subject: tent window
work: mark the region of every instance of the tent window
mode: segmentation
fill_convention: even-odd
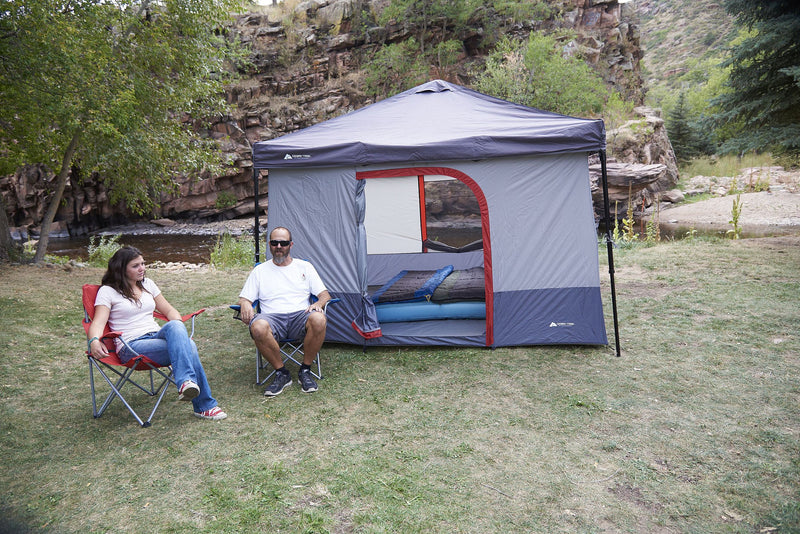
[[[368,254],[417,253],[422,251],[422,233],[419,204],[418,178],[414,176],[382,178],[367,180],[365,184],[366,207],[364,225],[366,230]]]
[[[425,206],[426,236],[428,241],[442,244],[446,247],[459,248],[468,246],[481,240],[481,219],[479,203],[474,194],[467,185],[460,181],[450,177],[438,176],[425,176]],[[435,245],[429,244],[428,249],[432,251],[436,249]]]
[[[451,177],[438,175],[378,178],[367,180],[365,186],[366,205],[365,222],[368,254],[386,254],[455,251],[472,243],[481,243],[481,221],[479,205],[473,193],[467,185]]]

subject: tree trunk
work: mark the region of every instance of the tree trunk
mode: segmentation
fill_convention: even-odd
[[[50,230],[63,196],[73,157],[77,148],[80,134],[75,132],[63,156],[61,168],[57,178],[56,190],[49,202],[47,210],[42,221],[39,240],[34,258],[34,263],[39,263],[43,261],[48,247]]]
[[[6,212],[6,207],[2,195],[0,195],[0,262],[8,261],[12,255],[12,251],[14,244],[14,242],[10,233],[10,228]]]

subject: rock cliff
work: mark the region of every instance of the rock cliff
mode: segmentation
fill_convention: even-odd
[[[160,196],[155,216],[199,222],[238,218],[254,212],[251,148],[253,142],[274,138],[359,108],[372,102],[363,91],[363,74],[359,69],[361,62],[384,44],[398,42],[414,37],[419,29],[398,21],[382,27],[370,23],[369,14],[377,8],[381,0],[311,0],[298,4],[294,11],[279,18],[276,8],[239,15],[231,33],[251,48],[250,62],[239,83],[228,88],[226,97],[235,111],[212,124],[209,134],[217,141],[227,166],[224,174],[186,177],[179,183],[178,194]],[[641,104],[643,92],[639,65],[642,55],[632,4],[610,0],[570,0],[552,3],[559,6],[562,15],[546,21],[502,22],[508,33],[522,37],[534,30],[550,31],[565,27],[573,29],[579,37],[567,44],[566,50],[579,50],[615,88],[629,100]],[[111,206],[103,183],[94,176],[70,182],[53,230],[76,235],[134,219],[124,206]],[[0,182],[11,226],[34,233],[42,218],[53,174],[39,166],[28,166]],[[462,85],[471,85],[470,65],[480,62],[488,51],[480,48],[480,37],[485,30],[479,23],[453,36],[463,43],[462,62],[452,70],[431,72],[432,77],[445,78]],[[618,161],[646,164],[667,164],[662,141],[657,154],[620,142]],[[648,188],[668,188],[675,184],[676,173],[662,173]],[[266,172],[259,177],[259,191],[267,192]],[[614,152],[619,134],[610,132],[609,147]],[[265,209],[267,200],[262,198],[259,209]]]

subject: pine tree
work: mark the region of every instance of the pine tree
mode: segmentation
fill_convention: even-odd
[[[737,17],[737,23],[749,32],[742,40],[733,46],[731,57],[723,64],[731,68],[728,86],[730,90],[712,101],[720,111],[714,116],[717,126],[729,132],[721,147],[723,152],[758,150],[770,150],[793,156],[800,156],[800,11],[793,0],[725,0],[726,10]]]
[[[669,138],[676,156],[679,161],[683,162],[687,161],[698,154],[698,150],[695,141],[696,137],[691,125],[687,117],[686,102],[685,94],[682,90],[679,95],[677,103],[668,116],[666,125]]]

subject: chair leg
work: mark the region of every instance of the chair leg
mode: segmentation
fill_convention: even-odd
[[[280,349],[283,359],[284,366],[290,360],[299,367],[302,363],[304,357],[303,344],[292,341],[282,341]],[[262,378],[262,372],[266,372],[266,368],[271,368],[270,364],[264,359],[260,351],[256,350],[256,381],[257,385],[264,385],[275,373],[274,368],[269,374]],[[311,372],[314,377],[321,380],[322,378],[320,356],[318,352],[314,361],[316,364],[316,373],[312,368]]]
[[[136,370],[127,367],[124,372],[120,372],[116,369],[105,364],[102,365],[118,376],[118,380],[114,382],[100,366],[101,363],[89,357],[90,367],[90,385],[92,401],[93,417],[97,418],[101,417],[114,399],[118,397],[125,407],[142,427],[151,427],[151,421],[165,394],[169,383],[174,383],[171,367],[168,374],[158,369],[150,369],[149,375],[150,385],[149,389],[139,384],[130,377]],[[126,383],[131,383],[149,396],[159,396],[153,409],[146,420],[142,419],[120,392]],[[99,408],[97,408],[96,389],[94,375],[95,368],[97,370],[112,390]],[[154,372],[159,374],[163,379],[159,385],[155,386]]]

